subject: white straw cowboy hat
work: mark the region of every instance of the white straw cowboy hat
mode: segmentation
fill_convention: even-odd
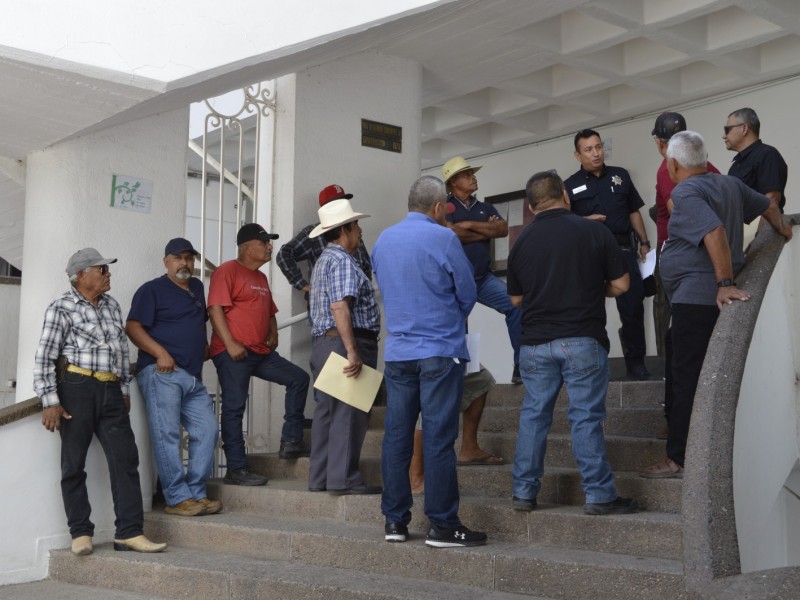
[[[371,216],[368,214],[358,213],[354,212],[348,199],[339,199],[328,202],[318,210],[318,214],[320,222],[309,234],[308,238],[314,238],[330,230],[345,224]]]
[[[462,171],[469,169],[472,169],[475,173],[483,167],[481,166],[474,166],[467,163],[463,156],[457,156],[448,160],[442,167],[442,174],[444,182],[447,183],[453,176]]]

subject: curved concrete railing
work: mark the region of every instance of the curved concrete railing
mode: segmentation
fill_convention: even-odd
[[[796,592],[800,587],[800,567],[792,567],[742,574],[734,506],[734,445],[735,421],[748,351],[769,282],[785,244],[784,239],[768,227],[760,233],[751,246],[746,265],[737,278],[738,285],[751,294],[751,301],[727,306],[718,319],[702,370],[695,400],[687,448],[687,459],[682,502],[683,524],[684,571],[687,593],[694,598],[788,598],[797,596],[781,594],[781,590]],[[800,224],[800,215],[789,216],[792,225]]]

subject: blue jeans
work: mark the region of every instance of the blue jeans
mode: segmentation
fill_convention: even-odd
[[[582,484],[587,503],[600,503],[614,500],[617,496],[612,470],[607,460],[603,427],[605,404],[609,378],[607,352],[593,337],[560,338],[549,343],[534,346],[522,345],[520,369],[525,389],[513,469],[513,496],[525,499],[535,499],[541,487],[540,479],[543,474],[547,437],[552,423],[554,406],[561,386],[565,383],[569,399],[568,416],[572,431],[572,450],[583,480]]]
[[[282,357],[275,351],[263,355],[249,352],[245,358],[234,362],[225,350],[212,358],[216,368],[222,393],[221,416],[221,434],[228,470],[242,469],[247,465],[242,423],[249,390],[250,377],[254,376],[286,387],[284,421],[282,430],[281,441],[295,443],[303,440],[304,411],[310,378],[304,370]]]
[[[198,379],[184,370],[179,368],[172,372],[156,372],[156,364],[150,364],[137,374],[137,380],[140,391],[145,401],[153,451],[166,502],[170,507],[188,499],[199,500],[207,496],[206,481],[212,475],[214,456],[218,435],[218,426],[211,399],[203,383]],[[180,428],[181,424],[189,435],[188,468],[185,473],[180,457]]]
[[[522,312],[520,308],[513,306],[507,291],[507,284],[491,273],[487,273],[484,277],[476,281],[477,289],[477,301],[481,304],[493,309],[505,315],[509,338],[513,349],[514,364],[518,366],[520,359],[520,349],[519,340],[521,333],[521,324]]]
[[[454,443],[458,435],[459,417],[465,365],[447,357],[433,357],[419,360],[385,362],[384,374],[387,390],[387,405],[382,453],[383,490],[381,508],[387,523],[409,524],[411,518],[412,496],[409,477],[409,468],[413,450],[414,429],[418,416],[422,412],[425,493],[424,497],[425,513],[434,525],[450,528],[462,525],[458,516],[459,500]]]

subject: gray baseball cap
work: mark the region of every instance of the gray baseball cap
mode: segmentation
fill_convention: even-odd
[[[117,262],[117,258],[103,258],[96,249],[89,247],[78,251],[70,257],[66,267],[66,274],[70,277],[81,271],[90,267],[106,265]]]

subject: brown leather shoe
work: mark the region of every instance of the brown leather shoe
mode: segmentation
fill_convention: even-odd
[[[93,550],[92,540],[91,536],[80,536],[72,540],[71,550],[75,555],[82,556],[91,554]]]
[[[682,478],[685,469],[666,456],[663,460],[655,464],[640,471],[639,475],[644,478]]]
[[[167,514],[182,516],[196,516],[206,514],[206,509],[205,505],[198,501],[196,501],[192,498],[189,498],[173,506],[166,506],[164,512]]]
[[[167,543],[157,543],[150,541],[145,535],[140,535],[132,538],[124,539],[115,539],[113,545],[115,551],[133,551],[145,553],[153,553],[160,552],[167,547]]]
[[[221,501],[217,500],[210,500],[207,496],[197,501],[198,503],[203,505],[205,510],[203,514],[207,515],[219,513],[223,507]]]

